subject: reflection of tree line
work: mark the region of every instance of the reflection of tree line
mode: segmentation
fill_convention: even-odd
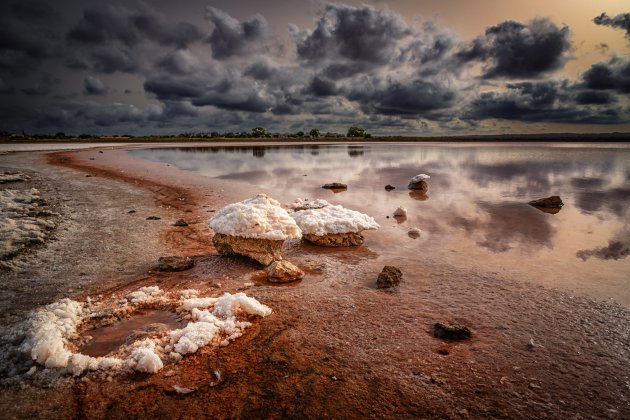
[[[217,153],[238,154],[251,154],[256,157],[264,157],[268,152],[277,151],[299,152],[308,153],[315,156],[320,154],[320,150],[331,150],[339,147],[335,145],[302,145],[280,146],[237,146],[215,147],[182,147],[162,149],[160,150],[172,150],[189,154],[208,153],[219,154]]]

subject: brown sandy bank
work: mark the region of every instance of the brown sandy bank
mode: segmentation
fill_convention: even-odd
[[[304,280],[294,286],[246,285],[260,267],[246,259],[218,257],[208,240],[210,233],[205,222],[213,209],[256,192],[239,190],[226,181],[203,180],[164,165],[136,162],[117,149],[52,155],[48,164],[40,154],[17,154],[0,156],[1,167],[30,170],[59,204],[63,218],[52,242],[32,252],[29,271],[2,274],[1,299],[5,325],[37,306],[67,295],[77,299],[98,293],[104,294],[157,284],[166,291],[194,287],[209,295],[244,290],[275,310],[273,314],[259,321],[241,338],[225,348],[209,347],[154,375],[108,376],[95,373],[44,388],[31,384],[3,387],[0,398],[3,417],[174,418],[277,418],[281,417],[386,418],[626,418],[630,417],[630,311],[619,306],[540,287],[437,264],[423,265],[421,259],[403,267],[404,283],[396,292],[381,292],[372,287],[382,264],[368,245],[353,250],[319,248],[291,242],[285,256],[308,272]],[[447,342],[431,337],[430,326],[437,321],[465,323],[474,331],[471,341]],[[195,256],[196,266],[191,271],[171,274],[154,272],[156,257],[169,253]],[[195,390],[186,396],[173,392],[173,384]],[[170,225],[180,217],[190,221],[190,227],[178,228]],[[161,221],[146,221],[149,215],[161,216]]]

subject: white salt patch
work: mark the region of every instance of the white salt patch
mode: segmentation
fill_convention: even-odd
[[[146,302],[151,301],[160,296],[164,293],[158,286],[146,286],[148,287],[143,287],[138,290],[127,295],[128,300],[133,303],[142,303]]]
[[[21,191],[8,189],[0,191],[0,259],[5,259],[14,255],[19,251],[30,244],[43,243],[49,230],[56,227],[55,223],[51,221],[35,215],[39,210],[40,195],[39,191],[33,188],[29,191]]]
[[[430,179],[430,176],[426,174],[419,174],[415,176],[411,179],[412,184],[413,183],[417,183],[423,180]]]
[[[2,174],[0,174],[0,184],[9,182],[13,182],[26,181],[30,180],[30,177],[20,172],[10,173],[11,172],[6,172]]]
[[[188,394],[195,391],[194,390],[194,389],[183,387],[177,385],[173,385],[173,390],[180,394]]]
[[[187,289],[179,291],[179,295],[180,299],[187,299],[195,297],[199,294],[199,291],[195,289]]]
[[[182,355],[193,353],[202,347],[208,344],[220,333],[226,336],[219,344],[224,345],[241,336],[243,332],[251,323],[237,320],[236,315],[243,314],[255,315],[263,317],[269,315],[273,310],[255,299],[242,293],[232,294],[226,292],[221,298],[214,298],[214,307],[212,313],[208,310],[201,310],[196,307],[192,308],[191,317],[194,322],[189,322],[185,328],[172,331],[170,335],[170,343],[173,347],[174,351]],[[192,306],[197,303],[188,301]]]
[[[193,298],[185,300],[182,306],[183,309],[187,311],[191,311],[196,308],[206,308],[210,306],[214,305],[218,298],[205,297],[207,298]]]
[[[210,227],[217,233],[248,238],[275,240],[281,240],[301,238],[301,231],[285,209],[281,207],[279,202],[262,193],[256,196],[240,202],[231,204],[219,210],[209,222]]]
[[[405,207],[400,206],[393,212],[394,217],[407,217],[407,211]]]
[[[314,209],[298,211],[291,214],[303,233],[321,236],[329,234],[350,233],[360,232],[364,230],[377,229],[380,227],[372,217],[354,210],[347,209],[339,205],[331,205],[318,209]]]
[[[157,353],[158,348],[154,340],[146,339],[142,341],[134,343],[134,348],[130,356],[126,361],[126,365],[133,370],[146,373],[155,373],[162,369],[164,365],[161,359]]]

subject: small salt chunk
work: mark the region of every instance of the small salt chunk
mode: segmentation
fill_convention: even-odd
[[[173,385],[173,390],[180,394],[188,394],[193,392],[196,390],[188,388],[179,386],[177,385]]]

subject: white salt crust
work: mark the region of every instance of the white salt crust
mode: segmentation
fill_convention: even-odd
[[[426,174],[419,174],[415,176],[411,179],[412,184],[413,183],[417,183],[423,180],[430,179],[430,176]]]
[[[155,373],[162,369],[166,361],[178,361],[185,355],[193,353],[202,347],[214,342],[219,345],[225,345],[242,335],[244,331],[252,323],[245,321],[240,321],[236,318],[249,315],[263,317],[269,315],[273,310],[243,293],[226,294],[217,298],[193,298],[178,300],[182,312],[189,312],[191,320],[184,328],[170,331],[165,337],[149,338],[135,342],[122,353],[128,353],[127,358],[115,357],[93,357],[71,351],[68,345],[70,340],[77,338],[77,328],[93,314],[88,304],[78,302],[67,298],[46,306],[32,313],[26,321],[27,336],[18,349],[46,368],[59,369],[76,376],[90,370],[115,369],[124,369],[147,373]],[[126,300],[121,302],[122,307],[159,302],[170,303],[159,286],[148,286],[129,294]],[[195,290],[189,289],[180,292],[180,296],[194,296],[199,293]]]
[[[231,204],[219,210],[209,222],[210,227],[217,233],[246,238],[277,240],[296,239],[301,238],[301,231],[285,209],[281,207],[279,202],[264,194],[258,194],[257,196],[240,202]]]
[[[352,233],[357,233],[366,230],[378,229],[380,226],[373,218],[363,213],[345,208],[339,205],[329,205],[322,208],[297,211],[291,214],[291,215],[304,234],[310,234],[320,236],[329,234]]]

